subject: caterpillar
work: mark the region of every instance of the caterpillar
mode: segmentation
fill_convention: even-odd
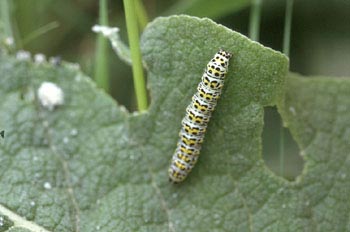
[[[192,100],[188,107],[186,109],[186,114],[181,123],[182,127],[179,134],[179,139],[168,172],[170,182],[177,183],[184,181],[196,163],[200,153],[201,146],[203,142],[207,126],[209,122],[211,115],[214,110],[222,92],[225,77],[228,69],[229,60],[233,54],[220,49],[208,63],[202,76],[201,81],[198,85],[197,92],[193,95]]]

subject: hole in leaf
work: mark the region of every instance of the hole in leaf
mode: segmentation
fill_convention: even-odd
[[[303,167],[304,162],[300,155],[300,151],[297,144],[292,137],[290,133],[288,128],[282,128],[282,119],[277,111],[276,107],[264,107],[264,127],[262,136],[263,144],[263,158],[268,168],[278,175],[286,179],[290,180],[294,180],[297,176],[301,174]],[[281,155],[281,150],[284,150],[284,159]],[[281,133],[283,134],[283,138],[281,138]],[[284,161],[281,166],[281,160]]]

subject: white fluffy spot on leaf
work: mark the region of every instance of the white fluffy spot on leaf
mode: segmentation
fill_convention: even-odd
[[[39,87],[37,92],[40,103],[46,108],[50,110],[53,110],[56,106],[61,105],[64,103],[64,95],[62,89],[55,84],[50,82],[43,82],[40,87]]]
[[[13,46],[14,44],[14,38],[12,37],[9,37],[5,38],[5,44],[9,46]]]
[[[46,58],[44,54],[39,53],[34,55],[34,59],[35,63],[40,64],[45,62],[46,60]]]
[[[18,51],[16,54],[16,58],[19,60],[29,60],[31,59],[31,55],[30,52],[22,50]]]
[[[51,183],[49,182],[45,182],[44,184],[44,188],[48,190],[52,188]]]

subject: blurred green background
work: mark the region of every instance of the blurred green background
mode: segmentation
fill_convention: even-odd
[[[2,16],[9,13],[12,31],[16,44],[16,49],[23,49],[34,53],[44,53],[47,57],[60,56],[64,60],[80,64],[85,73],[94,78],[96,40],[97,35],[91,31],[91,27],[98,23],[99,11],[99,1],[95,0],[2,0],[0,4]],[[292,26],[290,41],[290,70],[305,75],[340,76],[350,76],[350,1],[338,0],[311,0],[305,1],[295,0],[293,5]],[[208,17],[225,26],[248,36],[252,1],[246,0],[219,0],[215,1],[205,0],[142,0],[150,21],[159,16],[165,16],[175,14],[188,14],[201,17]],[[261,0],[261,9],[259,42],[278,51],[282,51],[286,1],[280,0]],[[136,110],[134,91],[131,67],[122,62],[110,48],[108,61],[111,84],[111,95],[122,105],[131,111]],[[265,125],[263,135],[263,155],[267,164],[276,174],[280,174],[280,154],[279,149],[281,142],[281,119],[275,108],[266,108],[265,117]],[[283,176],[292,180],[301,173],[303,166],[303,161],[299,154],[299,149],[286,128],[284,131],[284,143],[285,152]],[[121,0],[107,1],[109,22],[110,26],[119,27],[122,39],[127,43],[127,37],[123,4]],[[45,33],[36,33],[44,28]]]

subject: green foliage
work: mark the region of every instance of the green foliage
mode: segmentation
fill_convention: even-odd
[[[41,227],[56,231],[126,231],[342,231],[349,230],[347,222],[349,188],[346,177],[350,175],[348,165],[349,109],[347,100],[350,86],[347,80],[288,78],[285,86],[285,78],[288,68],[288,61],[285,56],[261,45],[208,19],[201,19],[184,16],[157,19],[146,27],[141,42],[143,57],[149,76],[148,80],[152,102],[148,111],[138,114],[129,114],[72,65],[64,64],[59,67],[16,60],[10,56],[0,53],[0,127],[6,131],[6,138],[0,142],[0,213],[14,224],[30,231],[40,231]],[[224,91],[211,120],[198,164],[185,182],[178,185],[168,183],[167,170],[178,136],[181,119],[207,62],[220,47],[233,53]],[[261,157],[261,138],[264,106],[276,105],[303,151],[306,162],[306,170],[296,182],[288,182],[276,176],[267,169]],[[65,92],[65,104],[49,112],[40,105],[34,94],[43,81],[55,82]]]
[[[350,106],[349,102],[350,86],[350,82],[348,78],[333,78],[319,77],[307,78],[294,74],[290,74],[287,80],[285,99],[278,104],[279,110],[283,117],[285,125],[290,129],[301,150],[301,154],[305,160],[305,166],[303,174],[298,178],[296,182],[290,185],[292,192],[291,198],[288,204],[298,213],[300,220],[304,220],[304,231],[350,231],[350,226],[347,219],[350,209],[350,205],[348,198],[350,191],[350,184],[348,180],[350,173],[350,164],[349,160],[350,148],[349,137],[350,139]]]
[[[9,219],[6,215],[0,214],[0,232],[4,232],[8,230],[8,229],[14,225],[14,223],[10,220]]]

